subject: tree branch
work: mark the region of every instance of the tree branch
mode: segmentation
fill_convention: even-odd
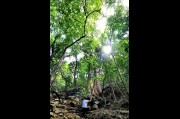
[[[90,15],[95,12],[99,12],[99,14],[101,9],[97,10],[95,10],[91,12],[87,15],[85,20],[84,23],[84,36],[86,33],[86,26],[87,20]]]
[[[62,72],[61,71],[61,75],[64,80],[71,84],[73,83],[69,81],[68,80],[65,76],[64,76]]]
[[[50,50],[52,47],[52,53],[50,57],[50,63],[51,61],[54,56],[54,46],[57,39],[58,35],[56,35],[54,40],[51,46],[50,45]]]
[[[84,4],[86,5],[83,6],[85,17],[86,15],[86,11],[87,9],[86,4],[86,0],[84,0]]]
[[[66,47],[65,48],[63,51],[61,56],[56,66],[52,71],[51,76],[53,76],[54,75],[56,70],[59,66],[66,51],[66,50],[77,42],[81,40],[81,39],[85,37],[85,35],[82,36],[78,39]]]
[[[54,69],[53,69],[51,73],[51,77],[54,75],[57,69],[61,63],[65,53],[67,49],[73,45],[77,42],[79,41],[86,36],[86,26],[87,20],[90,15],[95,12],[100,12],[101,9],[97,10],[95,10],[91,12],[87,15],[85,20],[84,23],[84,34],[79,38],[70,44],[66,47],[64,49],[61,56],[60,57],[60,58],[57,64]],[[52,84],[51,83],[51,85],[52,85]]]
[[[95,10],[89,13],[86,17],[87,19],[92,13],[96,12],[99,12],[99,14],[101,9],[98,10]]]
[[[84,24],[78,20],[75,18],[76,21],[82,24]]]

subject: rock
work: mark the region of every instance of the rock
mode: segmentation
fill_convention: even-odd
[[[67,104],[67,101],[65,100],[64,99],[63,104]]]
[[[70,113],[76,113],[76,110],[69,110]]]
[[[67,113],[69,111],[65,109],[61,109],[59,110],[63,113]]]
[[[122,116],[121,115],[117,115],[117,119],[122,119]]]
[[[50,112],[50,115],[53,116],[55,114],[52,112]]]
[[[74,101],[79,102],[81,101],[77,98],[75,98]]]
[[[63,116],[65,114],[63,113],[59,113],[59,116]]]
[[[58,118],[58,115],[54,113],[53,115],[53,119],[56,118]]]
[[[69,119],[74,119],[73,115],[69,113],[69,114],[65,116]]]
[[[54,101],[53,103],[54,105],[58,105],[60,103],[58,101]]]
[[[69,119],[80,119],[80,118],[77,114],[73,113],[65,113],[64,117],[67,117]]]
[[[56,111],[55,109],[55,113],[58,114],[61,112],[58,108]]]
[[[60,100],[56,98],[55,101],[59,101]]]
[[[98,109],[97,103],[96,105],[95,103],[92,107],[92,109]]]
[[[53,106],[51,107],[56,106],[52,103],[50,103],[50,106]]]
[[[93,102],[96,104],[97,104],[101,103],[98,101]]]
[[[67,106],[65,105],[57,105],[57,108],[67,109]]]
[[[56,109],[55,105],[54,107],[53,105],[52,111],[55,111]]]
[[[58,117],[54,117],[51,119],[60,119]]]
[[[80,119],[80,116],[76,115],[75,118],[76,119]]]
[[[68,110],[74,110],[76,108],[72,107],[69,107]]]
[[[61,103],[64,101],[61,99],[58,101]]]
[[[80,103],[76,101],[72,100],[74,101],[70,101],[69,104],[72,106],[70,107],[75,107],[79,106]]]
[[[64,118],[64,119],[68,119],[65,115]]]
[[[69,97],[67,98],[72,100],[76,98],[75,96],[67,96]]]

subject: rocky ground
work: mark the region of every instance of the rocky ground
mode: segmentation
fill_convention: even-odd
[[[90,108],[90,110],[85,116],[86,119],[128,119],[129,117],[129,112],[127,106],[128,106],[127,103],[123,103],[123,102],[124,101],[120,100],[115,103],[112,102],[114,101],[109,101],[107,100],[105,104],[104,101],[97,99],[96,99],[95,103],[92,107],[88,107]],[[51,119],[83,119],[81,115],[82,115],[81,106],[81,100],[79,97],[75,96],[69,96],[68,99],[60,99],[60,100],[57,98],[51,98],[50,103],[50,113]]]

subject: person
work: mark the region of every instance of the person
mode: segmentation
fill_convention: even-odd
[[[85,96],[82,102],[82,116],[83,118],[88,110],[89,112],[88,103],[88,102],[92,101],[86,97]]]

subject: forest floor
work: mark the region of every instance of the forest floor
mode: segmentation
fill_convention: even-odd
[[[90,106],[90,110],[85,116],[85,118],[82,117],[81,99],[79,97],[75,96],[69,96],[68,99],[65,100],[65,99],[51,98],[50,103],[51,108],[50,113],[51,119],[125,119],[129,119],[129,111],[128,104],[123,101],[121,100],[123,99],[118,99],[116,102],[115,104],[113,100],[108,101],[108,97],[105,105],[103,102],[103,106],[97,108],[92,110]],[[102,102],[96,101],[100,103]]]

